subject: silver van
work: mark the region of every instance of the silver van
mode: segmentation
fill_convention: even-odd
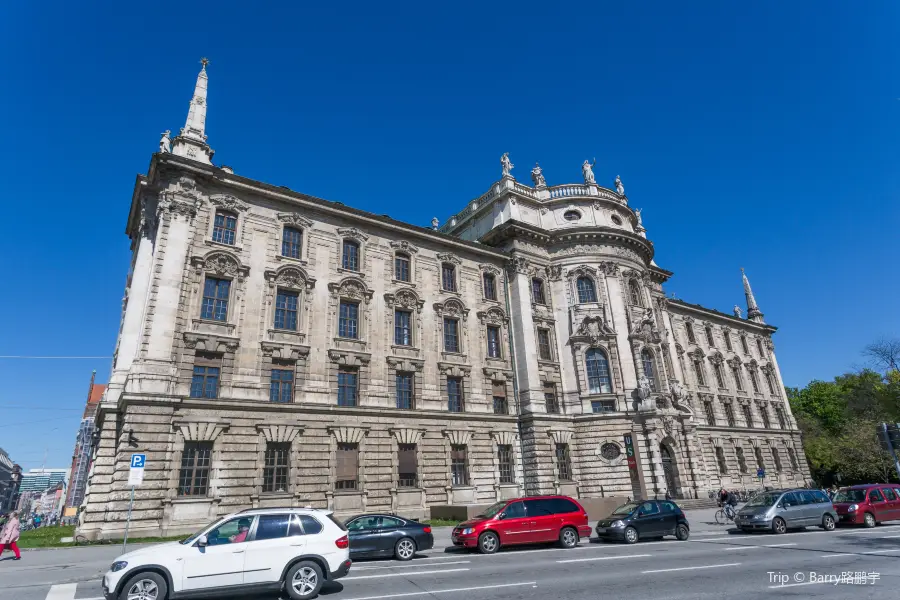
[[[791,490],[771,490],[754,495],[735,515],[735,523],[742,531],[765,530],[779,534],[784,533],[790,528],[804,528],[810,526],[817,526],[827,531],[834,531],[837,518],[837,512],[828,496],[821,490],[801,489]]]

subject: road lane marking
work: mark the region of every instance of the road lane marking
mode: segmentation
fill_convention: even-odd
[[[738,566],[742,563],[723,563],[725,564],[708,565],[663,569],[641,571],[641,574],[649,574],[658,573],[679,571],[696,570],[717,568]]]
[[[782,543],[778,544],[758,545],[737,546],[724,548],[725,551],[738,550],[752,549],[767,548],[776,548],[781,547],[796,546],[798,543]]]
[[[77,586],[77,582],[73,584],[62,584],[52,585],[46,597],[46,600],[74,600]]]
[[[869,533],[879,533],[882,531],[887,531],[887,528],[883,527],[878,531],[870,529],[854,531],[842,531],[838,530],[829,532],[823,531],[800,531],[791,533],[779,534],[779,537],[784,537],[800,535],[833,534],[837,534],[837,537]],[[729,540],[758,538],[765,533],[760,534],[736,535],[730,535],[727,539]],[[898,526],[888,526],[892,528],[890,532],[895,532]],[[699,541],[708,542],[710,541],[717,542],[720,540],[696,540]]]
[[[885,536],[880,539],[889,539],[900,538],[900,535],[892,535],[890,536]]]
[[[856,556],[856,554],[854,553],[840,553],[838,554],[824,554],[819,557],[822,558],[834,558],[839,557]]]
[[[639,554],[635,555],[623,555],[599,557],[577,559],[561,560],[555,561],[558,563],[573,563],[594,561],[611,560],[635,558],[649,557],[653,555],[650,554]]]
[[[825,583],[829,583],[835,586],[836,582],[834,581],[805,581],[807,582],[774,585],[770,585],[768,589],[776,589],[794,587],[811,585],[815,585]]]
[[[443,567],[447,565],[460,564],[468,564],[472,561],[466,560],[454,561],[442,563],[440,565],[418,564],[389,565],[387,566],[353,566],[351,571],[358,571],[382,569],[411,568],[430,568],[434,566]]]
[[[343,581],[390,577],[408,577],[426,574],[445,573],[451,573],[471,570],[468,568],[454,568],[456,569],[435,570],[411,572],[384,574],[359,576],[342,578]]]
[[[496,589],[513,587],[530,586],[536,587],[537,581],[532,581],[528,582],[501,584],[473,587],[447,589],[443,590],[433,590],[383,595],[353,598],[345,600],[381,600],[391,598],[405,597],[446,593],[452,593]]]
[[[863,552],[859,553],[863,555],[876,554],[896,552],[900,552],[900,548],[895,548],[897,549],[892,549],[876,550]]]

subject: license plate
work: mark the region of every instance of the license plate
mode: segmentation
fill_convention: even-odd
[[[596,531],[598,534],[602,534],[606,533],[607,529],[605,528],[597,528]]]

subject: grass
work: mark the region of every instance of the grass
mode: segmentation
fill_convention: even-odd
[[[61,538],[74,537],[74,526],[53,526],[51,527],[43,527],[38,529],[22,532],[18,541],[18,546],[23,549],[30,548],[46,548],[82,546],[91,545],[113,545],[122,543],[122,539],[100,540],[101,541],[60,542]],[[128,544],[155,543],[184,539],[184,535],[165,537],[129,537]]]
[[[452,527],[457,525],[461,522],[457,520],[435,519],[430,519],[426,520],[421,521],[433,527],[443,527],[447,526]]]

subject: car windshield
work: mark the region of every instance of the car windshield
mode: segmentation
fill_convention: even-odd
[[[508,504],[507,500],[495,503],[481,513],[475,516],[477,518],[492,518],[504,508]]]
[[[779,493],[764,493],[753,496],[745,505],[745,507],[758,507],[771,506],[775,504],[782,494]]]
[[[612,515],[626,515],[630,514],[635,511],[638,507],[640,503],[627,503],[621,506],[620,506],[613,511]]]
[[[834,496],[833,501],[835,503],[854,503],[863,502],[865,499],[865,490],[859,489],[849,489],[845,490],[841,490]]]
[[[221,521],[221,519],[216,519],[218,520],[214,521],[200,529],[186,538],[178,542],[183,545],[189,545],[193,543],[201,534],[209,529],[213,525]]]

